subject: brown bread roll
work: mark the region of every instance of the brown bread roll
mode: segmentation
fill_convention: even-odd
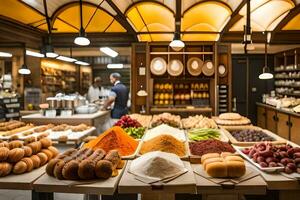
[[[106,179],[112,176],[113,170],[113,166],[112,162],[111,162],[107,160],[102,160],[98,161],[95,167],[95,174],[97,177],[98,178],[102,178]]]
[[[91,155],[86,159],[81,162],[80,161],[78,172],[79,177],[82,179],[91,179],[95,178],[95,167],[96,163],[102,159],[105,155],[105,151],[101,149],[98,149],[94,151],[92,155]]]
[[[66,163],[62,160],[60,160],[55,164],[54,168],[53,173],[56,178],[61,180],[64,179],[62,172],[63,168],[65,164]]]
[[[120,160],[120,162],[118,164],[116,168],[119,169],[123,169],[123,167],[124,167],[126,162],[124,160]]]
[[[240,156],[234,156],[233,155],[225,157],[225,161],[239,161],[243,163],[244,163],[243,157],[242,159]]]
[[[211,163],[216,162],[223,162],[223,159],[219,157],[220,158],[210,158],[205,160],[202,165],[203,165],[204,170],[206,170],[206,166]]]
[[[83,153],[79,154],[76,158],[77,161],[81,161],[87,158],[91,155],[92,155],[94,151],[93,150],[93,149],[88,148],[84,148]]]
[[[211,158],[219,158],[220,156],[220,154],[216,153],[208,153],[201,156],[201,164],[204,163],[205,160]]]
[[[43,133],[37,136],[37,140],[41,140],[41,139],[49,136],[49,134],[47,133]]]
[[[40,151],[46,154],[48,159],[47,158],[48,161],[52,159],[53,157],[53,153],[49,150],[47,149],[43,149]]]
[[[25,172],[26,172],[27,168],[27,164],[23,161],[20,161],[16,163],[13,168],[13,173],[16,174],[21,174]]]
[[[243,176],[246,172],[246,168],[244,162],[236,161],[227,161],[225,162],[227,166],[227,176],[231,178],[235,178]]]
[[[59,153],[58,149],[52,146],[49,146],[48,149],[49,150],[52,152],[54,158],[55,157],[59,154]]]
[[[34,169],[39,168],[41,164],[41,162],[40,158],[36,155],[33,155],[30,157],[33,163],[33,165]]]
[[[77,152],[79,150],[72,148],[70,149],[69,149],[62,153],[62,155],[70,156],[72,154]]]
[[[113,169],[113,170],[116,169],[117,166],[121,159],[121,158],[117,150],[111,150],[111,152],[110,150],[106,156],[105,156],[104,160],[110,161],[112,163]]]
[[[52,145],[52,143],[51,139],[45,137],[45,138],[40,139],[39,141],[41,142],[42,146],[42,148],[46,148],[45,149]]]
[[[222,178],[227,177],[227,164],[226,166],[225,162],[213,162],[206,165],[206,171],[209,176],[216,178]]]
[[[30,143],[26,146],[28,146],[32,149],[32,153],[35,154],[36,154],[41,151],[42,147],[42,146],[41,142],[37,141],[35,142]]]
[[[6,161],[8,157],[9,153],[10,150],[6,147],[0,147],[0,161]]]
[[[228,156],[235,155],[233,153],[229,152],[223,152],[219,155],[223,158],[226,158]]]
[[[56,165],[59,161],[63,161],[62,160],[54,158],[55,159],[50,160],[47,165],[46,168],[46,173],[50,176],[54,176],[54,169]]]
[[[25,154],[24,150],[21,148],[15,148],[11,150],[10,149],[8,156],[8,161],[13,163],[16,162],[20,161],[24,156]]]
[[[29,136],[31,137],[27,137],[24,141],[24,145],[27,145],[31,143],[36,141],[36,138],[33,136]]]
[[[78,175],[79,161],[75,160],[70,160],[72,161],[67,162],[64,166],[62,170],[62,174],[65,179],[70,180],[76,180],[80,177]]]
[[[12,149],[17,148],[21,148],[23,146],[23,142],[19,140],[15,140],[10,142],[9,143],[9,148]]]
[[[12,165],[11,164],[6,162],[2,162],[1,164],[0,162],[0,177],[2,177],[7,175],[11,173],[12,169]]]
[[[31,148],[27,146],[23,146],[22,148],[24,151],[24,156],[26,157],[30,157],[32,154],[32,149]]]
[[[37,153],[37,155],[40,159],[41,163],[40,162],[40,166],[42,166],[47,163],[48,159],[48,158],[46,154],[42,152],[38,152],[40,153]]]
[[[26,157],[27,158],[22,158],[21,161],[25,162],[27,166],[27,170],[25,171],[29,172],[32,171],[34,167],[33,162],[30,158]]]
[[[9,146],[8,142],[4,141],[3,140],[0,144],[0,147],[4,147],[9,148]]]

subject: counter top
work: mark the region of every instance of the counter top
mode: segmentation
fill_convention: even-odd
[[[275,110],[279,112],[287,114],[292,115],[299,117],[300,117],[300,114],[292,111],[290,110],[292,109],[282,108],[279,109],[275,107],[264,103],[258,102],[256,102],[256,105],[261,106]]]

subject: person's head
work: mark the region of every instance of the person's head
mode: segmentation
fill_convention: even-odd
[[[121,79],[121,75],[118,73],[112,73],[110,76],[110,82],[113,84],[115,84],[115,82],[120,80]]]
[[[101,77],[95,77],[94,80],[94,86],[96,87],[100,87],[101,85],[102,80]]]

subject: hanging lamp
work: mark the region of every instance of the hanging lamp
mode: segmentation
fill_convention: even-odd
[[[90,40],[86,37],[86,35],[85,31],[83,27],[83,21],[82,17],[83,19],[82,12],[82,0],[79,0],[80,10],[80,25],[79,36],[78,36],[74,39],[74,43],[81,46],[88,46],[90,44]]]
[[[24,46],[23,55],[23,64],[19,70],[18,71],[19,74],[23,75],[27,75],[31,74],[31,72],[27,65],[26,64],[26,49]]]
[[[247,51],[251,51],[255,49],[255,47],[252,41],[251,28],[251,7],[250,0],[247,0],[246,11],[246,25],[244,25],[244,35],[243,42],[242,42],[245,46],[244,45],[245,53],[247,53]]]
[[[172,47],[173,50],[178,51],[185,47],[185,43],[180,39],[180,33],[176,32],[175,32],[173,41],[170,42],[169,46]]]
[[[265,64],[263,68],[263,72],[259,75],[259,79],[265,80],[270,79],[271,79],[273,78],[273,74],[272,74],[270,69],[267,65],[267,46],[271,37],[270,36],[271,33],[267,33],[266,36],[267,34],[267,41],[265,43]]]

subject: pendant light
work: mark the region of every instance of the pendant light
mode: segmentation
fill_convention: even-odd
[[[251,11],[250,13],[251,7],[250,0],[247,0],[246,11],[246,25],[244,25],[244,35],[243,42],[242,42],[245,46],[244,45],[245,53],[247,53],[247,51],[251,51],[255,49],[255,47],[252,41],[251,30]]]
[[[270,36],[271,33],[268,32],[267,35],[267,41],[265,43],[265,64],[263,68],[263,72],[259,75],[259,79],[265,80],[270,79],[274,78],[273,77],[273,75],[270,70],[268,66],[267,65],[267,46],[271,37]]]
[[[23,55],[23,64],[19,70],[18,71],[19,74],[23,75],[27,75],[31,74],[31,72],[29,68],[27,67],[26,62],[26,49],[24,46]]]
[[[83,19],[82,12],[82,0],[79,0],[80,10],[80,27],[79,36],[75,38],[74,43],[81,46],[86,46],[90,44],[90,40],[86,37],[86,35],[85,31],[83,27],[83,21],[82,17]]]
[[[185,47],[185,43],[180,39],[180,22],[176,22],[175,25],[175,31],[173,40],[171,41],[169,45],[172,49],[176,51],[180,51],[181,49]]]

